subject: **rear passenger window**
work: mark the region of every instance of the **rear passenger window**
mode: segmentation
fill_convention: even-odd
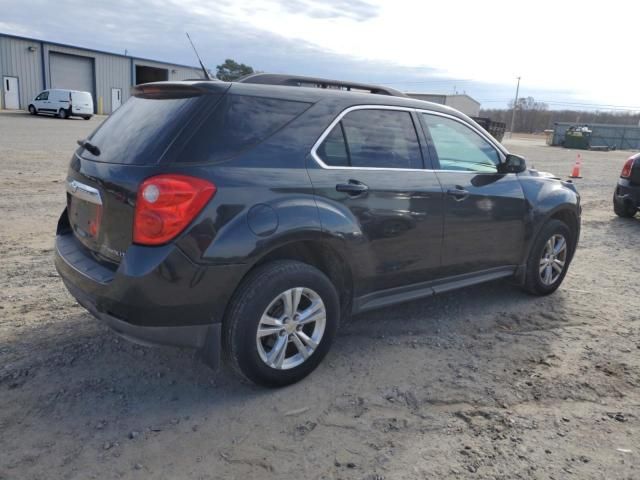
[[[221,161],[232,157],[256,145],[266,139],[303,112],[309,107],[310,103],[267,98],[228,94],[223,97],[210,116],[204,123],[199,134],[192,137],[190,148],[180,160],[184,162]]]
[[[366,168],[410,168],[415,169],[422,168],[422,158],[416,130],[410,112],[376,109],[364,109],[350,112],[337,124],[318,149],[317,153],[324,163],[330,166],[346,166]]]

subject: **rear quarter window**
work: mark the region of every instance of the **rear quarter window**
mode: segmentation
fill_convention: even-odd
[[[185,147],[175,160],[181,163],[218,162],[232,158],[264,141],[306,110],[312,104],[304,102],[241,95],[227,94],[220,101],[210,115],[197,130],[185,143]]]

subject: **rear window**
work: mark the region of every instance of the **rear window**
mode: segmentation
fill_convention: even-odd
[[[98,157],[85,150],[82,155],[87,158],[100,162],[124,164],[155,164],[161,159],[163,154],[189,117],[189,113],[193,110],[201,97],[163,99],[131,97],[126,103],[115,111],[95,132],[90,138],[91,143],[98,147],[101,152]]]
[[[88,102],[92,102],[92,98],[90,93],[86,92],[71,92],[71,100],[76,101],[81,102],[79,101]]]
[[[221,99],[212,113],[189,139],[181,140],[185,145],[185,150],[181,151],[176,160],[181,163],[188,162],[219,162],[233,157],[251,148],[268,138],[306,110],[311,103],[268,98],[228,94]]]

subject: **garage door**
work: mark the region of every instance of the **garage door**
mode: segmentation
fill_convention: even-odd
[[[49,60],[51,80],[51,88],[77,90],[90,92],[95,100],[94,83],[94,68],[93,59],[79,56],[50,52],[49,56]]]

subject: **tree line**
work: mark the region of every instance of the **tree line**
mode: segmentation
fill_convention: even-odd
[[[518,100],[514,128],[514,132],[527,133],[534,133],[553,128],[555,122],[568,122],[582,124],[609,124],[640,125],[640,113],[617,111],[586,111],[565,109],[561,110],[550,110],[547,104],[543,102],[538,102],[532,97],[526,97]],[[480,109],[480,116],[489,118],[494,121],[505,122],[508,130],[510,127],[514,103],[512,101],[508,109]]]

